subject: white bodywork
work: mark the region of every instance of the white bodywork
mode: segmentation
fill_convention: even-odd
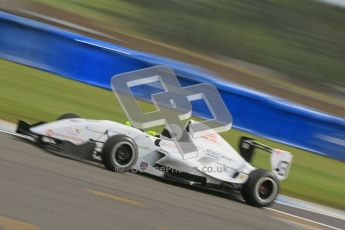
[[[167,139],[161,139],[159,146],[155,146],[155,141],[160,138],[155,137],[135,128],[115,122],[103,120],[92,120],[77,118],[56,121],[37,126],[30,129],[31,132],[44,136],[71,142],[78,145],[92,140],[97,141],[96,151],[100,152],[105,141],[111,136],[119,134],[123,134],[132,138],[137,143],[139,157],[132,169],[162,177],[164,176],[164,171],[154,167],[156,163],[170,168],[191,174],[206,177],[208,183],[218,184],[225,182],[240,184],[245,183],[248,178],[249,173],[256,169],[247,162],[218,134],[206,134],[192,140],[197,147],[199,155],[195,158],[187,159],[183,159],[174,142]],[[289,167],[292,157],[290,153],[279,150],[274,150],[271,155],[272,172],[276,175],[279,180],[285,179],[288,173]],[[277,168],[281,169],[279,173],[275,172]]]

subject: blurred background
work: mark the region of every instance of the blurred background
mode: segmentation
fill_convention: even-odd
[[[344,1],[288,0],[243,1],[229,0],[218,0],[214,1],[200,0],[185,1],[180,0],[157,1],[153,0],[46,0],[0,0],[2,10],[45,22],[138,50],[159,54],[203,67],[223,78],[246,86],[291,100],[298,103],[340,116],[345,117],[345,14]]]
[[[312,0],[188,0],[28,0],[0,0],[0,10],[6,12],[39,21],[71,31],[118,45],[167,57],[198,66],[225,80],[292,101],[345,119],[345,1],[337,0],[320,1]],[[51,73],[0,59],[0,119],[14,122],[18,119],[24,119],[30,122],[41,120],[52,120],[64,112],[75,112],[85,117],[123,121],[127,120],[120,108],[111,92],[64,78],[59,78]],[[235,147],[240,136],[247,135],[267,144],[292,152],[294,159],[289,179],[282,183],[282,194],[312,201],[345,210],[345,166],[344,162],[318,155],[307,150],[293,147],[234,129],[223,136]],[[7,34],[15,48],[28,40],[28,34]],[[281,127],[294,126],[295,118],[287,116],[288,122],[278,127],[269,126],[268,129],[281,131]],[[344,139],[341,135],[327,140],[344,148]],[[268,162],[268,156],[261,155],[254,160],[258,164]],[[326,127],[323,131],[327,134],[331,130]],[[313,142],[305,138],[306,143]],[[339,130],[343,133],[344,125]],[[82,60],[80,65],[86,66]],[[297,136],[294,132],[289,135]],[[306,124],[312,123],[306,120]]]

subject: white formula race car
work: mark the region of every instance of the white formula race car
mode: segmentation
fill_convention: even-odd
[[[31,140],[38,145],[61,155],[78,160],[89,160],[101,162],[106,169],[118,172],[132,171],[145,173],[159,177],[194,186],[205,187],[227,192],[235,189],[240,191],[245,201],[252,205],[261,207],[270,205],[275,199],[279,191],[279,181],[287,178],[292,159],[292,155],[288,152],[268,147],[250,138],[242,137],[239,144],[239,153],[218,134],[209,132],[196,138],[191,138],[197,148],[198,156],[194,158],[184,159],[178,150],[175,142],[171,140],[169,132],[165,129],[161,134],[154,135],[133,127],[115,122],[104,120],[88,120],[71,113],[63,115],[53,122],[41,122],[31,125],[23,121],[19,121],[15,135]],[[270,158],[271,164],[271,171],[256,168],[249,163],[252,157],[255,148],[261,149],[271,154]]]

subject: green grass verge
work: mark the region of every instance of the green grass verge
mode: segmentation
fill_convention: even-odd
[[[60,77],[28,67],[0,60],[0,119],[16,122],[17,119],[24,119],[30,122],[42,120],[53,120],[59,115],[66,112],[74,112],[88,118],[101,119],[107,119],[122,122],[126,121],[126,117],[112,92]],[[313,154],[305,151],[281,144],[265,139],[246,134],[237,130],[231,130],[223,135],[236,148],[240,135],[247,135],[274,147],[283,149],[292,152],[294,156],[294,161],[291,169],[289,178],[281,183],[281,193],[338,208],[345,210],[345,164],[341,162]],[[254,164],[260,166],[268,167],[268,155],[260,151],[258,151],[254,159]],[[147,103],[144,103],[140,105],[147,108]]]

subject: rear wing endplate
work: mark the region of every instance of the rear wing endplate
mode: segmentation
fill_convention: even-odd
[[[247,137],[241,137],[239,144],[239,151],[241,155],[247,162],[251,162],[253,155],[255,149],[260,149],[271,154],[270,157],[271,169],[272,171],[276,176],[279,180],[283,180],[287,178],[292,161],[293,157],[291,153],[283,150],[277,149],[271,147],[261,143],[251,138]]]

